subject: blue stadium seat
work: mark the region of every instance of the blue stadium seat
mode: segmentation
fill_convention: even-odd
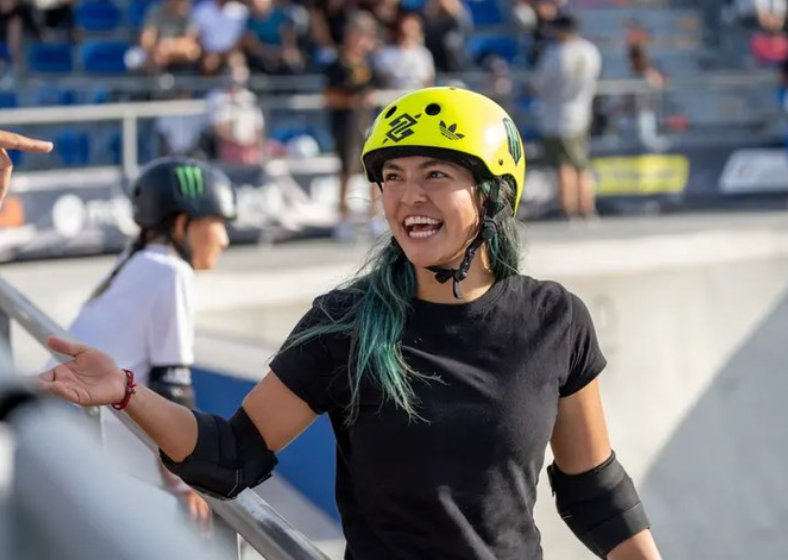
[[[10,109],[18,107],[18,100],[16,92],[12,91],[0,91],[0,109]]]
[[[81,47],[81,61],[84,72],[94,74],[121,74],[126,72],[127,68],[124,59],[125,54],[130,47],[129,43],[124,41],[98,40],[90,40],[84,42]]]
[[[62,88],[54,84],[43,84],[34,90],[31,97],[30,104],[34,106],[50,106],[73,105],[78,103],[78,95],[75,90]]]
[[[499,25],[504,22],[503,15],[501,11],[500,6],[496,0],[465,0],[464,3],[470,11],[471,17],[475,26]]]
[[[71,167],[84,166],[88,164],[90,157],[90,143],[89,136],[86,132],[71,130],[67,130],[56,136],[54,143],[56,152],[64,166]]]
[[[133,0],[128,4],[127,15],[127,20],[132,29],[141,29],[144,23],[147,11],[155,3],[155,0]]]
[[[469,40],[467,46],[467,51],[470,57],[474,62],[479,63],[489,56],[498,56],[511,64],[515,62],[519,55],[519,48],[517,40],[513,37],[498,35],[474,35]]]
[[[73,72],[73,60],[72,45],[67,42],[48,42],[42,43],[36,42],[29,45],[27,55],[27,67],[29,71],[37,73],[60,74],[66,74]]]
[[[115,30],[121,25],[121,13],[119,8],[110,0],[87,0],[76,5],[75,12],[75,20],[78,27],[84,30],[94,32],[106,32]]]
[[[2,60],[6,62],[10,62],[11,61],[8,46],[5,42],[0,42],[0,60]]]
[[[24,156],[24,152],[15,150],[8,150],[8,154],[12,164],[15,168],[19,168],[23,162]]]

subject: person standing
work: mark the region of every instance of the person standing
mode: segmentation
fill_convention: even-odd
[[[583,216],[587,218],[596,216],[596,204],[593,180],[590,170],[589,149],[589,138],[592,119],[592,106],[601,71],[601,55],[599,49],[592,43],[579,35],[579,22],[573,15],[561,15],[555,19],[552,25],[555,35],[556,42],[548,48],[537,66],[532,86],[540,100],[541,108],[539,117],[546,160],[558,171],[560,208],[565,217]]]

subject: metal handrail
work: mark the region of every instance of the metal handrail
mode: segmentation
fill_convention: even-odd
[[[203,496],[219,516],[267,560],[328,560],[318,548],[281,516],[257,494],[248,488],[234,500],[223,501],[207,496]],[[47,337],[53,335],[70,338],[69,334],[6,280],[0,277],[0,315],[4,315],[16,321],[43,346]],[[159,449],[146,434],[124,413],[120,413],[109,407],[105,407],[115,414],[119,420],[153,451],[157,453]],[[56,358],[63,359],[63,356],[55,355]]]

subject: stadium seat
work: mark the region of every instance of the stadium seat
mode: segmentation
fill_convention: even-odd
[[[114,3],[109,0],[90,0],[84,2],[78,3],[75,9],[75,19],[77,27],[89,32],[106,32],[115,30],[121,25],[121,13],[118,7]]]
[[[58,74],[67,74],[73,72],[74,67],[73,60],[72,45],[67,42],[34,42],[28,46],[27,61],[27,69],[31,72],[37,73]]]
[[[0,60],[7,62],[10,62],[10,53],[8,47],[8,45],[4,42],[0,42]]]
[[[128,4],[127,13],[127,21],[132,29],[137,30],[143,27],[143,26],[147,11],[155,2],[155,0],[133,0]]]
[[[18,107],[18,100],[16,92],[12,91],[0,91],[0,109],[10,109]]]
[[[96,40],[90,40],[84,42],[81,47],[81,63],[84,72],[91,74],[121,74],[126,72],[127,68],[124,59],[125,54],[130,46],[126,41]]]
[[[30,104],[34,106],[46,106],[69,105],[73,105],[78,103],[78,93],[72,89],[67,89],[61,88],[54,84],[43,84],[35,89],[32,93]]]
[[[500,6],[496,0],[465,0],[464,4],[466,5],[470,12],[474,25],[479,27],[491,25],[498,25],[504,22]]]
[[[90,143],[88,134],[86,132],[71,130],[67,130],[57,135],[54,142],[55,150],[63,165],[69,167],[84,166],[88,164],[90,157]]]

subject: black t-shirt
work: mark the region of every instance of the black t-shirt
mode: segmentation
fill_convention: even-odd
[[[350,94],[361,94],[372,90],[377,82],[377,77],[370,61],[363,57],[357,61],[348,59],[340,53],[339,57],[325,68],[324,72],[326,88],[340,91]],[[361,107],[356,109],[329,109],[331,118],[341,120],[349,118],[356,114],[362,113],[371,115],[371,109]]]
[[[538,281],[525,276],[514,276],[496,283],[483,297],[465,304],[438,304],[415,300],[402,337],[402,356],[414,370],[440,379],[413,382],[422,420],[410,420],[405,412],[383,398],[373,382],[361,383],[359,416],[350,426],[345,421],[349,395],[347,362],[350,350],[349,336],[326,335],[280,353],[270,365],[275,374],[316,412],[329,414],[337,439],[336,496],[347,544],[346,560],[455,559],[541,560],[540,536],[533,519],[537,482],[556,417],[558,399],[580,390],[600,373],[605,364],[588,310],[581,300],[556,283]],[[334,291],[318,299],[293,332],[326,321],[351,298],[346,291]]]

